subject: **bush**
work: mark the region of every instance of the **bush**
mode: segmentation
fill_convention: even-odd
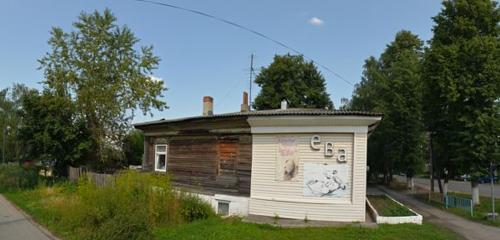
[[[210,205],[206,202],[198,197],[192,194],[186,193],[181,193],[180,198],[180,202],[181,208],[180,212],[184,221],[191,222],[196,220],[205,219],[215,215],[214,211]]]
[[[133,171],[124,171],[116,177],[112,183],[101,187],[97,186],[90,181],[84,178],[80,180],[73,194],[66,194],[63,199],[54,199],[45,207],[53,209],[57,212],[58,224],[63,225],[63,231],[70,232],[72,236],[78,236],[78,239],[90,239],[94,240],[105,239],[152,239],[153,228],[169,226],[204,218],[215,215],[210,206],[197,197],[189,194],[181,193],[172,190],[168,176],[149,173],[140,173]]]
[[[38,183],[38,177],[37,170],[33,167],[28,168],[24,168],[18,165],[10,164],[5,165],[0,165],[0,191],[6,191],[23,189],[35,187]]]

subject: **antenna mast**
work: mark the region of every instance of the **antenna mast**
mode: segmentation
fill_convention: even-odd
[[[253,67],[253,63],[254,55],[252,52],[251,56],[250,69],[249,86],[249,107],[250,111],[252,107],[252,82],[254,70]]]

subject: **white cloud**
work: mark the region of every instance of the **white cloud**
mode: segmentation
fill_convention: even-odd
[[[312,17],[312,18],[308,20],[310,21],[308,21],[311,25],[318,26],[324,25],[324,21],[321,19],[317,17]]]

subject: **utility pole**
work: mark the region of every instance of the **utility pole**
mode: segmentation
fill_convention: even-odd
[[[7,130],[5,126],[3,128],[3,136],[2,140],[3,138],[2,154],[2,163],[4,164],[6,163],[5,159],[5,155],[6,141],[6,132]]]
[[[492,218],[494,222],[496,218],[495,207],[495,198],[494,191],[495,183],[494,185],[495,170],[497,167],[497,165],[492,162],[490,164],[490,168],[491,180],[490,178],[491,184],[491,190],[492,208]]]
[[[252,52],[251,56],[250,69],[249,86],[249,110],[251,110],[252,106],[252,95],[253,73],[254,73],[253,64],[254,55]]]
[[[433,162],[433,157],[432,150],[433,152],[432,145],[432,133],[430,132],[428,132],[428,136],[429,142],[428,141],[429,147],[429,172],[430,184],[429,195],[428,199],[430,202],[432,194],[432,193],[434,189],[434,177],[433,167],[434,169]]]

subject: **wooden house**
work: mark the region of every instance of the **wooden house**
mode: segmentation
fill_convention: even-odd
[[[282,109],[257,111],[249,111],[246,92],[240,112],[220,114],[213,114],[213,98],[204,96],[203,115],[177,119],[163,119],[156,121],[135,124],[136,128],[142,130],[145,135],[143,168],[151,171],[171,173],[174,185],[191,191],[210,202],[217,212],[223,214],[277,216],[287,218],[332,221],[365,221],[366,170],[367,137],[381,119],[380,114],[366,112],[316,109],[295,109],[286,107],[286,103],[282,103]]]

